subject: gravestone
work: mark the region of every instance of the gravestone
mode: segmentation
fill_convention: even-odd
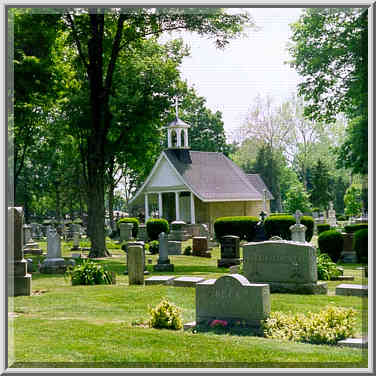
[[[330,202],[330,209],[328,211],[328,222],[331,227],[335,227],[337,226],[336,219],[336,213],[333,207],[333,202]]]
[[[296,224],[289,227],[289,228],[291,232],[291,238],[293,242],[300,242],[304,243],[306,242],[305,237],[305,233],[307,228],[306,226],[301,224],[300,221],[302,214],[299,210],[297,210],[294,216],[296,220]]]
[[[197,283],[204,281],[204,278],[200,277],[184,276],[176,278],[172,281],[173,286],[180,287],[196,287]]]
[[[132,234],[133,224],[131,223],[124,223],[124,222],[119,224],[120,234],[120,240],[123,241],[128,241],[132,239]]]
[[[175,221],[171,222],[171,229],[168,239],[172,241],[184,241],[186,238],[186,234],[184,230],[184,228],[186,224],[184,221]]]
[[[170,261],[168,257],[168,239],[165,233],[163,232],[159,234],[159,256],[157,264],[153,266],[154,271],[173,271],[174,269],[174,265],[170,263]]]
[[[154,276],[145,280],[145,285],[151,285],[170,284],[173,279],[177,277],[175,276]]]
[[[47,237],[47,258],[43,262],[40,268],[40,272],[48,274],[55,273],[65,273],[66,269],[65,260],[61,256],[61,241],[60,236],[56,230],[53,229],[48,232]]]
[[[126,257],[127,258],[126,265],[127,263],[126,269],[124,273],[126,276],[128,273],[128,248],[131,246],[141,246],[143,251],[143,259],[144,271],[144,275],[146,275],[150,274],[148,270],[147,272],[145,261],[145,243],[142,241],[135,241],[133,242],[128,242],[125,247]]]
[[[40,255],[44,252],[40,249],[38,243],[34,242],[33,238],[32,237],[32,226],[30,225],[25,224],[23,227],[24,233],[24,254],[29,254]]]
[[[353,248],[353,245],[354,233],[342,233],[343,241],[343,250],[341,254],[340,258],[343,263],[353,263],[357,262],[357,257],[356,253]]]
[[[210,252],[208,250],[208,240],[206,237],[202,237],[196,236],[198,237],[193,237],[192,244],[192,255],[194,256],[205,257],[210,258],[211,256]]]
[[[240,321],[249,327],[260,329],[262,322],[270,315],[270,292],[268,284],[252,284],[243,276],[239,274],[232,274],[223,276],[217,279],[212,279],[196,284],[196,324],[206,324],[213,320],[224,320],[230,325]]]
[[[139,245],[128,246],[127,257],[128,263],[128,267],[129,285],[144,285],[144,255],[143,246]]]
[[[23,231],[24,235],[24,244],[26,244],[32,241],[31,230],[31,226],[30,226],[26,224],[25,223],[23,227],[24,233]]]
[[[182,242],[180,241],[173,241],[169,240],[168,243],[168,254],[171,255],[181,255],[182,249]]]
[[[317,260],[315,248],[308,243],[295,242],[283,240],[269,241],[254,243],[248,243],[243,246],[243,261],[244,259],[243,273],[250,282],[255,283],[266,283],[270,285],[270,292],[286,292],[308,294],[327,294],[327,284],[322,282],[317,281]]]
[[[352,284],[341,284],[336,287],[335,292],[336,295],[349,296],[367,296],[368,294],[368,286],[366,285]]]
[[[144,224],[140,224],[138,228],[138,230],[137,239],[143,241],[148,241],[147,231],[146,229],[146,225]]]
[[[21,296],[31,296],[31,274],[27,273],[27,262],[24,258],[23,247],[23,211],[22,207],[10,207],[8,210],[8,242],[7,247],[9,271],[8,278],[8,296]]]
[[[217,267],[228,267],[240,264],[240,252],[239,248],[240,244],[240,240],[238,236],[231,235],[227,235],[222,237],[220,241],[221,245],[221,258],[217,262]]]
[[[71,250],[78,250],[80,249],[79,245],[80,247],[80,236],[79,232],[74,232],[73,235],[73,248],[72,246]]]

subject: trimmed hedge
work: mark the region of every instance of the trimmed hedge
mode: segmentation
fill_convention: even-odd
[[[248,216],[235,216],[231,217],[221,217],[216,219],[214,223],[214,228],[216,239],[220,239],[226,235],[233,235],[238,236],[241,240],[246,239],[244,240],[251,241],[255,237],[256,231],[256,225],[259,221],[258,217]]]
[[[305,235],[305,238],[307,242],[310,242],[313,236],[314,228],[314,221],[313,217],[309,216],[302,216],[301,219],[301,224],[305,225],[307,227]]]
[[[325,231],[331,230],[329,229],[331,228],[329,224],[317,224],[317,233],[319,234]]]
[[[278,236],[285,240],[291,240],[291,233],[289,228],[296,223],[295,218],[291,215],[278,215],[274,216],[270,216],[265,219],[264,224],[264,228],[268,238],[270,238],[274,236]]]
[[[133,224],[132,233],[132,237],[135,238],[136,238],[138,233],[139,221],[137,218],[128,217],[126,218],[122,218],[117,221],[117,227],[119,230],[119,224],[122,223],[131,223]]]
[[[337,214],[336,217],[337,221],[345,221],[349,219],[350,218],[346,215],[342,214]]]
[[[342,234],[338,231],[334,230],[329,230],[321,233],[318,237],[318,246],[321,253],[325,253],[329,255],[333,262],[337,262],[339,260],[341,253],[343,249],[343,238]]]
[[[353,245],[353,249],[354,249],[357,255],[358,261],[368,263],[368,229],[360,229],[354,233]]]
[[[368,224],[362,223],[358,224],[353,224],[344,226],[345,232],[348,233],[353,233],[359,230],[364,229],[368,229]]]
[[[146,223],[146,228],[148,236],[150,240],[158,240],[159,238],[159,234],[163,232],[166,234],[169,232],[169,225],[167,220],[163,219],[149,219]]]
[[[288,213],[270,213],[269,216],[281,216],[290,215]]]

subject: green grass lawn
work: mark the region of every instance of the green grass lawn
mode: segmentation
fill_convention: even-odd
[[[116,245],[117,249],[110,249],[113,257],[97,261],[116,273],[116,285],[80,286],[71,286],[69,280],[62,275],[50,275],[33,273],[32,282],[33,295],[29,297],[18,297],[10,299],[10,310],[16,316],[9,319],[10,331],[10,367],[75,367],[120,368],[139,367],[210,368],[305,367],[315,368],[342,367],[367,367],[367,352],[359,349],[322,345],[314,345],[281,341],[246,335],[217,334],[213,332],[195,333],[188,331],[159,330],[137,325],[149,319],[148,307],[155,307],[164,296],[181,308],[184,323],[195,320],[195,289],[166,286],[128,286],[128,276],[123,274],[125,267],[125,253]],[[316,312],[330,304],[341,307],[356,309],[356,337],[367,331],[367,298],[334,296],[335,287],[342,282],[329,281],[329,296],[317,295],[271,294],[271,310],[295,313]],[[218,248],[213,250],[211,259],[188,256],[171,256],[175,271],[169,275],[197,275],[208,278],[216,278],[229,272],[227,268],[217,268]],[[366,283],[356,265],[344,265],[345,273],[356,276],[352,283]],[[63,257],[69,257],[71,244],[63,244]],[[147,255],[155,265],[158,255]],[[152,275],[162,274],[152,272],[152,265],[147,265]],[[42,241],[41,248],[46,248]],[[39,256],[32,256],[36,261]]]

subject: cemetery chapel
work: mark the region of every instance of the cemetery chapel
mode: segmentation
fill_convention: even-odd
[[[176,113],[176,118],[167,126],[168,146],[159,157],[148,177],[130,202],[131,206],[145,206],[145,221],[149,219],[153,210],[158,210],[158,217],[173,221],[177,220],[192,224],[207,224],[211,232],[216,218],[224,216],[258,216],[262,210],[270,212],[270,202],[273,198],[259,174],[247,174],[222,153],[216,152],[190,151],[188,136],[188,129],[190,125],[181,120]]]

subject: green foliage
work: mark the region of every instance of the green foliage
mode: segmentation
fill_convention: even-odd
[[[298,210],[302,212],[311,212],[311,205],[309,200],[309,196],[304,187],[302,183],[299,182],[294,185],[292,185],[286,193],[286,198],[284,202],[284,207],[287,212],[294,213]]]
[[[71,222],[75,224],[79,224],[83,225],[83,223],[82,219],[78,218],[75,219]]]
[[[335,277],[342,275],[342,272],[337,266],[331,259],[328,254],[324,253],[320,253],[317,257],[317,269],[318,279],[321,280],[329,280]]]
[[[251,241],[254,237],[256,233],[256,225],[259,220],[257,217],[247,216],[236,216],[232,217],[220,217],[216,219],[214,223],[214,227],[215,235],[218,240],[222,237],[226,235],[232,235],[239,236],[240,240],[245,239]]]
[[[354,332],[355,316],[355,311],[352,309],[347,309],[329,306],[317,313],[310,312],[306,315],[301,314],[289,315],[278,312],[272,312],[264,324],[264,335],[268,338],[287,340],[299,342],[304,342],[314,344],[328,344],[333,345],[342,340],[352,336]]]
[[[349,218],[347,215],[341,214],[336,214],[336,217],[337,221],[347,221]]]
[[[331,230],[329,229],[331,228],[329,224],[317,224],[317,233],[319,234],[325,231]]]
[[[368,228],[364,228],[366,229],[361,229],[356,231],[354,234],[353,244],[353,248],[355,251],[357,255],[358,261],[368,263]]]
[[[309,216],[302,216],[301,219],[301,224],[305,225],[306,227],[306,229],[305,238],[307,242],[310,242],[313,236],[314,226],[314,221],[313,217]]]
[[[151,315],[149,322],[149,326],[154,328],[163,329],[169,329],[178,330],[183,327],[181,316],[181,310],[172,303],[171,303],[165,298],[154,308],[148,310]]]
[[[109,271],[105,270],[103,266],[92,261],[84,259],[81,264],[79,264],[73,267],[69,267],[66,273],[71,279],[72,285],[85,285],[108,284],[112,284],[112,276]]]
[[[146,223],[146,228],[148,236],[150,240],[158,240],[159,234],[163,232],[166,234],[169,232],[169,225],[167,220],[163,219],[149,219]]]
[[[353,233],[359,230],[364,229],[368,229],[368,224],[364,223],[357,223],[359,224],[355,224],[345,225],[344,228],[345,232],[348,233]]]
[[[345,206],[345,214],[351,216],[356,216],[360,214],[361,214],[362,206],[361,188],[356,184],[352,184],[346,191],[344,198]]]
[[[270,213],[269,216],[282,216],[291,215],[289,213]]]
[[[158,240],[154,240],[147,243],[148,245],[148,249],[151,254],[158,254],[159,252],[159,242]]]
[[[286,240],[291,240],[291,232],[289,228],[296,223],[295,218],[291,215],[283,215],[279,216],[270,216],[265,219],[264,224],[264,228],[266,233],[269,238],[273,236],[278,236]]]
[[[329,206],[329,202],[332,197],[330,186],[330,182],[329,169],[327,165],[320,160],[319,158],[317,162],[312,168],[311,174],[312,176],[310,182],[311,182],[310,199],[312,204],[323,210]]]
[[[343,249],[343,241],[344,243],[343,237],[341,233],[335,230],[329,230],[321,233],[318,237],[318,247],[321,253],[325,253],[329,255],[331,259],[335,262],[339,260],[341,253]]]
[[[129,218],[122,218],[117,221],[117,228],[119,228],[119,224],[122,223],[132,223],[133,225],[132,232],[132,236],[133,238],[137,238],[139,224],[139,220],[137,218],[133,218],[127,217]]]
[[[191,246],[187,246],[184,250],[183,254],[188,256],[192,254],[192,248]]]

